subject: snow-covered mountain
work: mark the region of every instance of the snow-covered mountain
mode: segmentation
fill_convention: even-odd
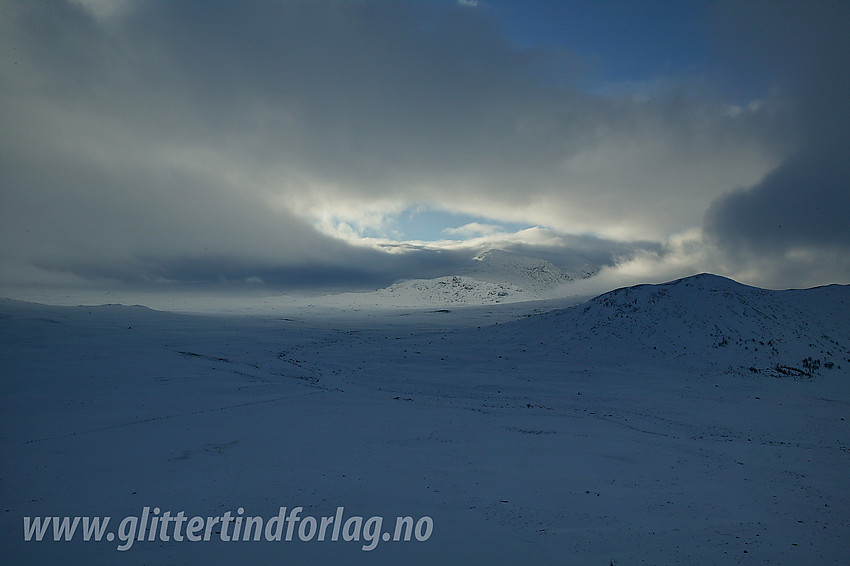
[[[546,295],[558,288],[574,280],[590,277],[598,271],[599,268],[580,256],[571,257],[570,265],[562,269],[550,261],[502,250],[492,249],[481,253],[473,258],[473,264],[464,272],[472,277],[483,281],[494,282],[507,282],[535,295]]]
[[[361,302],[372,301],[377,304],[414,307],[434,307],[456,305],[484,305],[535,300],[556,297],[563,293],[564,287],[574,280],[590,277],[597,272],[598,266],[577,254],[565,256],[567,265],[562,268],[547,260],[502,250],[490,249],[475,256],[468,265],[457,274],[428,279],[418,279],[404,280],[370,294],[361,294],[357,299]]]
[[[805,290],[774,291],[750,287],[717,275],[701,274],[658,285],[640,285],[611,291],[578,306],[534,316],[494,330],[522,336],[522,348],[558,348],[566,350],[576,358],[603,358],[617,364],[651,361],[656,365],[672,364],[734,372],[807,377],[850,361],[850,286],[835,285]]]
[[[422,307],[449,305],[480,305],[536,299],[536,295],[506,281],[485,281],[468,276],[446,276],[432,279],[418,279],[401,281],[374,293],[381,303],[401,306]]]

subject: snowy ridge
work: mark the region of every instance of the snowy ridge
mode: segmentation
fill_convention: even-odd
[[[850,363],[850,286],[835,285],[805,290],[773,291],[750,287],[716,275],[702,274],[658,285],[642,285],[610,291],[578,306],[532,317],[520,322],[516,332],[550,336],[563,348],[589,357],[593,350],[620,363],[648,358],[736,372],[810,377],[823,370]]]

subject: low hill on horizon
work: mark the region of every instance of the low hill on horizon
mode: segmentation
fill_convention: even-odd
[[[603,357],[613,363],[652,361],[746,373],[765,373],[778,376],[811,377],[819,372],[850,363],[850,285],[832,285],[810,289],[777,291],[748,286],[721,276],[705,273],[655,285],[636,285],[607,292],[579,305],[529,317],[515,323],[494,328],[493,332],[512,332],[527,351],[548,346],[562,348],[580,359]]]

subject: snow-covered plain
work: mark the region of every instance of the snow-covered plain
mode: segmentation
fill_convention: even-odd
[[[552,302],[416,309],[334,309],[297,304],[263,316],[187,315],[124,306],[64,307],[0,300],[0,366],[3,378],[0,481],[0,561],[4,564],[343,564],[847,564],[850,545],[850,286],[833,286],[802,291],[764,291],[706,274],[665,284],[617,290],[576,306],[552,310]],[[200,516],[218,516],[243,506],[246,516],[273,517],[281,506],[304,506],[304,515],[327,516],[343,505],[347,515],[432,517],[435,529],[427,542],[381,542],[368,553],[357,542],[138,542],[125,552],[116,551],[117,542],[23,542],[23,516],[138,516],[145,506]]]

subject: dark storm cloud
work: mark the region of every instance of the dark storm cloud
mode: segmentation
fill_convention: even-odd
[[[850,162],[846,151],[839,152],[836,148],[824,148],[818,151],[807,151],[789,159],[752,188],[731,193],[717,200],[707,212],[706,223],[711,234],[732,254],[752,252],[782,254],[795,248],[810,249],[822,248],[828,251],[843,248],[850,251]]]
[[[807,268],[819,262],[834,262],[837,258],[850,256],[850,117],[850,34],[850,7],[840,2],[770,3],[734,3],[723,12],[745,65],[756,66],[773,77],[779,89],[786,90],[793,103],[793,125],[791,131],[797,150],[755,186],[729,193],[713,203],[705,217],[706,232],[733,258],[746,262],[758,257],[760,262],[793,263],[793,254],[805,258]]]

